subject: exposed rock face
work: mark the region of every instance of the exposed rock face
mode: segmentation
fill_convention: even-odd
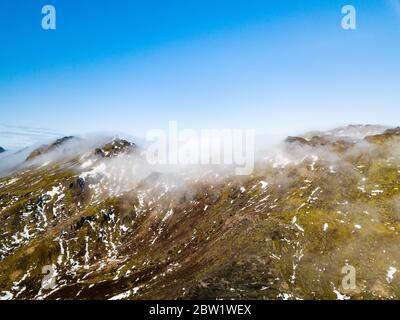
[[[0,147],[0,153],[2,153],[6,151],[3,147]]]
[[[400,137],[400,127],[396,127],[398,128],[388,129],[386,130],[381,134],[369,136],[366,137],[365,140],[371,143],[379,144],[383,144],[393,139],[399,139]]]
[[[96,148],[95,153],[95,155],[99,156],[103,158],[109,158],[122,154],[127,154],[133,152],[136,147],[136,145],[125,140],[121,139],[116,139],[111,142],[107,144],[106,144],[100,148]]]
[[[69,141],[75,138],[72,136],[68,136],[58,139],[53,143],[49,145],[46,145],[36,149],[33,151],[31,153],[27,158],[26,160],[28,161],[33,159],[43,154],[45,154],[58,148],[64,144],[65,142]]]
[[[286,138],[285,142],[289,144],[296,144],[305,146],[316,147],[328,147],[337,151],[345,151],[355,144],[354,143],[341,139],[331,136],[327,136],[321,135],[323,136],[312,136],[311,138],[295,137],[290,136]]]
[[[290,143],[296,143],[305,145],[309,144],[309,141],[304,138],[295,136],[290,136],[285,139],[285,142]]]
[[[378,143],[394,136],[400,134],[400,128],[389,129],[383,126],[369,125],[348,125],[348,126],[336,128],[325,132],[315,131],[307,133],[301,136],[288,136],[285,141],[288,145],[295,144],[302,146],[319,147],[326,147],[332,150],[342,152],[349,150],[352,147],[358,142],[364,139],[366,141],[373,143]]]
[[[211,173],[204,179],[183,172],[171,173],[153,172],[145,176],[128,190],[119,190],[127,171],[109,167],[120,163],[125,158],[133,158],[130,153],[135,145],[121,139],[103,145],[95,155],[93,148],[85,154],[28,170],[22,170],[0,181],[0,296],[22,299],[122,299],[333,299],[344,297],[355,299],[400,299],[400,253],[400,153],[399,128],[372,135],[349,139],[344,134],[322,133],[288,138],[282,151],[257,164],[252,175],[244,177]],[[357,289],[341,288],[342,269],[346,264],[356,267]],[[52,291],[41,288],[43,265],[56,267],[56,286]],[[109,161],[111,156],[118,156],[118,161]],[[352,127],[350,131],[358,131],[360,127]],[[380,143],[367,143],[371,139]],[[338,148],[341,143],[347,147]]]

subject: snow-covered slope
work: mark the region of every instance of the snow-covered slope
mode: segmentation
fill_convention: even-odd
[[[245,177],[238,177],[217,169],[209,169],[194,173],[183,170],[167,172],[153,170],[146,165],[138,147],[121,139],[86,148],[69,149],[68,156],[59,150],[48,150],[10,175],[0,180],[0,294],[3,298],[24,299],[64,298],[71,299],[176,299],[180,298],[263,299],[398,299],[400,295],[400,254],[398,250],[400,223],[400,138],[398,130],[374,129],[357,126],[290,138],[258,160],[254,173]],[[347,265],[355,266],[357,273],[357,288],[348,289],[342,287],[342,268]],[[42,285],[44,266],[53,266],[54,287],[45,289]],[[57,152],[50,156],[46,152]]]

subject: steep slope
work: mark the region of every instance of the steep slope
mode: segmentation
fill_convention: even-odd
[[[144,175],[140,157],[132,151],[132,145],[117,141],[71,158],[24,170],[0,180],[0,281],[0,290],[4,298],[25,299],[94,299],[331,299],[342,298],[365,299],[396,299],[400,297],[399,257],[398,249],[400,225],[400,142],[385,132],[350,142],[347,136],[336,136],[328,132],[310,137],[287,139],[280,149],[258,162],[252,176],[238,177],[210,169],[200,177],[184,171],[166,173],[149,171]],[[353,265],[357,271],[357,289],[341,288],[342,269],[346,265]],[[54,265],[55,288],[42,289],[42,268],[47,265]],[[110,145],[127,147],[110,150],[124,150],[120,153],[109,150]],[[133,165],[133,174],[128,173]]]
[[[2,153],[6,151],[3,147],[0,146],[0,153]]]

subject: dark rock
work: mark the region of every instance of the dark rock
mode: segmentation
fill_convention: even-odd
[[[136,147],[136,145],[125,140],[121,139],[116,139],[111,142],[107,144],[106,144],[100,148],[95,149],[95,155],[100,157],[103,158],[110,158],[116,156],[120,154],[128,154],[132,152],[133,152]]]
[[[304,144],[308,144],[308,141],[305,139],[301,137],[288,136],[285,140],[286,143],[295,143]]]
[[[85,186],[85,181],[84,179],[80,177],[81,178],[78,178],[77,182],[80,188],[80,191],[83,192],[84,192]]]
[[[100,148],[96,148],[95,151],[95,155],[98,156],[102,157],[103,159],[105,156],[105,155],[104,151]]]
[[[315,135],[308,139],[301,137],[296,137],[290,136],[285,139],[286,144],[296,144],[305,146],[316,147],[327,147],[332,149],[336,151],[342,151],[346,150],[351,147],[353,143],[344,140],[338,139],[335,137],[327,135],[320,135],[322,136]]]
[[[395,127],[397,128],[393,128],[385,130],[382,134],[373,135],[365,137],[365,140],[370,143],[378,144],[382,144],[393,139],[398,139],[398,138],[400,135],[400,127]]]
[[[53,143],[49,145],[45,145],[38,148],[31,152],[29,156],[26,158],[26,162],[27,161],[34,159],[36,157],[46,153],[54,150],[62,145],[66,142],[74,138],[76,138],[72,136],[68,136],[58,139]]]

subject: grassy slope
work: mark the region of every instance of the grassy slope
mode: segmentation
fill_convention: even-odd
[[[191,182],[184,191],[175,188],[164,194],[162,185],[154,185],[153,181],[144,182],[134,190],[121,196],[108,198],[97,205],[91,204],[91,189],[80,190],[77,185],[77,176],[74,172],[62,170],[56,166],[21,174],[18,181],[0,189],[1,212],[0,217],[5,222],[0,228],[0,244],[9,243],[11,235],[22,232],[27,223],[33,229],[42,222],[37,214],[25,219],[22,214],[30,202],[35,208],[42,193],[61,184],[65,194],[59,214],[53,218],[54,198],[44,206],[48,225],[36,232],[36,236],[11,251],[0,263],[0,291],[20,292],[16,298],[31,298],[46,294],[48,298],[107,298],[131,290],[127,296],[132,299],[203,298],[215,298],[274,299],[280,297],[311,299],[336,299],[335,289],[356,299],[379,298],[399,298],[400,292],[398,276],[390,283],[385,279],[389,265],[400,269],[398,249],[400,221],[397,204],[400,197],[400,161],[389,156],[390,148],[380,141],[376,152],[343,154],[344,159],[332,173],[327,164],[320,162],[313,166],[306,161],[280,170],[262,166],[258,168],[253,176],[245,178],[231,178],[214,184]],[[53,263],[58,269],[57,288],[54,292],[40,290],[42,276],[41,267]],[[357,289],[348,291],[340,287],[342,277],[341,268],[348,263],[357,268]],[[172,209],[173,213],[164,220],[166,213]],[[261,181],[271,183],[263,189]],[[28,271],[30,275],[17,284]],[[0,183],[6,184],[9,179],[2,179]],[[323,230],[325,222],[329,228]]]

